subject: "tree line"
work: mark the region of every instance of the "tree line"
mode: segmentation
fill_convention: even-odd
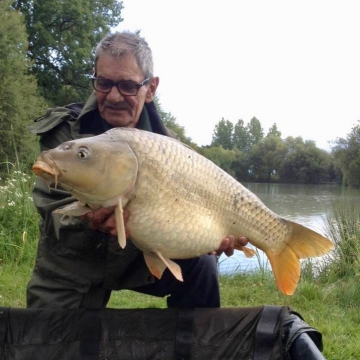
[[[211,145],[200,147],[187,137],[185,129],[177,123],[176,118],[170,113],[165,113],[157,98],[157,105],[167,126],[180,135],[180,140],[191,146],[198,152],[212,161],[239,181],[256,182],[301,183],[315,184],[331,182],[354,187],[360,187],[360,119],[345,138],[337,138],[331,142],[331,150],[327,151],[317,147],[315,142],[311,140],[305,140],[300,136],[295,137],[289,136],[283,139],[275,122],[270,128],[266,134],[259,120],[255,116],[246,124],[241,118],[235,125],[230,121],[223,118],[215,125]]]
[[[92,90],[89,79],[93,73],[94,50],[100,39],[108,33],[122,21],[121,14],[123,6],[121,1],[105,0],[16,0],[1,0],[0,5],[0,172],[10,163],[14,163],[19,159],[30,164],[37,149],[37,139],[31,135],[27,127],[38,117],[45,113],[48,107],[60,106],[77,101],[85,101]],[[325,182],[337,182],[352,186],[360,187],[360,124],[355,125],[346,138],[335,139],[330,152],[318,149],[313,141],[304,140],[300,137],[281,138],[281,134],[275,123],[265,135],[259,120],[253,117],[246,125],[242,119],[235,124],[222,118],[215,127],[211,145],[206,147],[199,147],[187,136],[184,128],[178,124],[175,117],[161,108],[159,99],[155,99],[160,114],[167,126],[177,133],[180,139],[217,164],[241,181],[268,181],[314,183]]]
[[[304,140],[300,137],[288,137],[282,140],[280,131],[274,123],[266,135],[260,121],[254,116],[246,125],[243,120],[239,120],[235,125],[228,120],[221,119],[215,127],[211,145],[202,149],[202,153],[240,181],[261,182],[311,183],[337,182],[341,181],[341,174],[334,162],[331,154],[324,150],[317,148],[314,141]]]

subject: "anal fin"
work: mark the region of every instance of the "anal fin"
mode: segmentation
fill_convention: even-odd
[[[236,249],[240,251],[243,251],[246,257],[249,258],[253,257],[256,253],[256,251],[248,247],[239,245],[238,244],[234,244],[234,249]]]
[[[144,258],[147,265],[150,271],[156,278],[160,279],[165,269],[168,268],[178,281],[183,281],[181,269],[179,265],[170,259],[165,257],[158,251],[153,252],[144,252]]]

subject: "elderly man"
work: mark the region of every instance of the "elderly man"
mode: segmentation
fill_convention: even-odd
[[[33,194],[34,201],[40,215],[40,238],[35,267],[27,289],[27,307],[98,308],[105,307],[113,290],[129,289],[157,296],[168,296],[167,300],[168,306],[185,307],[220,307],[220,298],[215,254],[211,254],[188,260],[176,260],[182,269],[184,282],[177,281],[167,269],[160,280],[153,277],[147,268],[141,252],[129,240],[125,249],[121,249],[117,242],[113,208],[104,208],[79,218],[66,216],[53,215],[52,211],[75,200],[69,194],[60,188],[48,190],[47,186],[42,179],[37,179]],[[72,104],[66,107],[49,110],[47,114],[34,124],[31,131],[40,136],[41,150],[53,148],[63,142],[85,136],[98,135],[113,127],[133,127],[169,136],[168,130],[163,125],[154,105],[153,100],[160,79],[153,75],[152,53],[144,39],[135,34],[124,32],[107,35],[97,46],[95,56],[95,68],[92,80],[94,91],[85,105],[81,104]],[[222,241],[218,254],[224,252],[228,255],[232,254],[234,246],[234,236],[229,236]],[[243,238],[237,240],[242,245],[246,244],[247,240]]]

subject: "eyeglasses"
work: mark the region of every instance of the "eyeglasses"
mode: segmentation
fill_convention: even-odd
[[[121,80],[116,82],[112,80],[104,78],[98,77],[91,77],[93,88],[97,91],[105,93],[109,93],[114,85],[122,95],[129,96],[133,96],[137,95],[138,91],[141,87],[149,83],[150,78],[147,78],[140,83],[136,83],[132,81],[126,80]]]

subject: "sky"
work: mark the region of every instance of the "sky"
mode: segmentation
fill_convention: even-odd
[[[122,21],[116,30],[141,30],[141,34],[149,44],[153,53],[155,75],[161,77],[157,92],[163,110],[172,114],[179,125],[184,127],[187,136],[200,146],[210,144],[215,126],[222,118],[235,123],[240,119],[247,123],[254,117],[258,118],[266,134],[275,122],[283,137],[300,136],[305,140],[314,140],[319,148],[330,150],[330,141],[349,134],[360,118],[360,1],[356,0],[196,0],[123,0]]]

